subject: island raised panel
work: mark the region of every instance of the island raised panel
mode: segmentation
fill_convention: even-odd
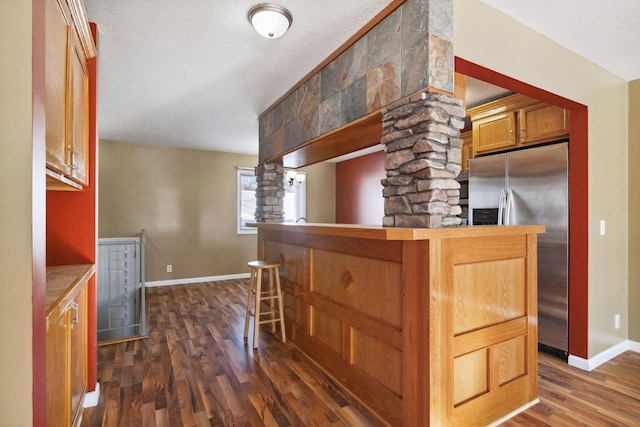
[[[401,265],[385,261],[333,252],[318,250],[312,250],[313,267],[311,290],[320,294],[369,317],[382,321],[397,328],[401,328],[401,313],[402,302],[401,288],[392,285],[401,279]]]

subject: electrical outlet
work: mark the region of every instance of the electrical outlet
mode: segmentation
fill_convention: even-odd
[[[172,265],[167,265],[166,267],[166,271],[169,273],[173,272],[172,271]]]
[[[616,314],[614,317],[614,325],[615,329],[619,329],[620,327],[620,314]]]
[[[606,224],[605,220],[600,220],[600,235],[605,235],[606,233]]]

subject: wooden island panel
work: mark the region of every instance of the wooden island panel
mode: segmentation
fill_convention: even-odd
[[[537,234],[545,229],[540,226],[491,227],[461,227],[456,230],[397,230],[389,232],[381,228],[349,227],[328,226],[325,234],[321,225],[259,224],[259,253],[267,260],[282,260],[281,276],[285,295],[285,317],[289,339],[351,391],[390,425],[487,425],[537,400]]]

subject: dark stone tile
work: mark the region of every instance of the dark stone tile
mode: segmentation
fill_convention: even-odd
[[[282,114],[283,110],[282,103],[280,103],[272,110],[269,113],[270,118],[269,135],[274,134],[272,133],[283,126]]]
[[[282,106],[282,120],[284,125],[288,124],[292,121],[297,119],[299,108],[300,103],[302,98],[303,91],[303,87],[300,87],[286,98],[281,104]]]
[[[397,51],[395,60],[384,63],[375,69],[370,71],[367,75],[366,94],[367,112],[375,111],[399,99],[400,95],[401,80],[400,57],[400,53]]]
[[[339,58],[336,58],[321,70],[320,75],[320,103],[333,97],[341,91],[341,67]]]
[[[399,8],[377,25],[367,34],[368,40],[368,71],[373,70],[397,56],[401,49],[401,30],[402,16],[401,12],[402,8]]]
[[[408,0],[401,6],[402,12],[402,39],[401,43],[403,52],[411,48],[421,41],[426,42],[428,31],[429,2],[432,0]]]
[[[294,120],[286,124],[284,133],[285,135],[284,142],[285,140],[284,149],[286,151],[295,147],[300,144],[304,136],[304,132],[299,123],[299,122]]]
[[[259,141],[263,141],[269,134],[268,131],[268,127],[267,123],[270,123],[270,118],[268,114],[259,119]]]
[[[429,38],[429,61],[428,65],[429,75],[429,80],[428,85],[435,88],[447,91],[452,93],[454,89],[454,65],[453,46],[452,42],[440,38],[432,34]]]
[[[348,123],[362,117],[366,114],[366,77],[365,75],[344,89],[341,94],[341,105],[343,122]]]
[[[320,123],[320,134],[324,134],[345,124],[341,122],[341,98],[340,94],[337,94],[332,97],[320,103],[319,117]]]
[[[284,131],[284,126],[275,131],[271,136],[271,141],[272,153],[271,157],[282,154],[285,150]]]
[[[367,71],[367,48],[368,42],[367,37],[363,37],[341,54],[339,58],[341,70],[341,88],[346,88],[365,75]]]
[[[428,85],[428,64],[429,52],[427,40],[418,42],[418,43],[402,51],[402,74],[401,97],[409,95],[420,90],[425,89]]]
[[[318,135],[319,131],[319,108],[320,104],[319,100],[320,78],[318,74],[316,74],[301,87],[302,90],[297,119],[299,123],[300,128],[304,130],[304,140],[297,142],[301,143]]]
[[[453,0],[429,0],[428,30],[431,36],[436,36],[444,40],[452,42],[453,40]]]
[[[259,162],[262,163],[271,158],[273,154],[272,145],[272,138],[270,135],[265,138],[260,140],[259,147]]]

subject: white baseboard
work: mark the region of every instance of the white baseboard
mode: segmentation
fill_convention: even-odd
[[[94,391],[85,393],[82,404],[83,408],[96,407],[98,404],[100,393],[100,384],[101,383],[97,382]]]
[[[213,281],[229,280],[247,278],[251,277],[249,273],[241,273],[237,274],[216,276],[189,278],[168,280],[156,281],[145,282],[145,287],[152,287],[167,286],[185,284],[189,284],[206,282]]]
[[[588,359],[584,359],[573,355],[569,355],[568,362],[569,365],[585,371],[590,371],[596,368],[602,364],[612,359],[626,351],[631,350],[636,352],[640,352],[640,343],[626,340],[607,349]]]

